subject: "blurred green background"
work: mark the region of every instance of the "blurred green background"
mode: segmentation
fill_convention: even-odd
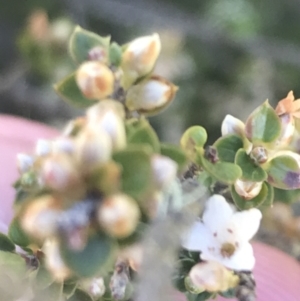
[[[0,2],[0,113],[12,114],[44,122],[59,128],[70,118],[83,113],[61,101],[51,86],[75,68],[67,55],[67,40],[76,23],[101,35],[111,35],[112,39],[122,44],[138,36],[159,32],[162,40],[162,52],[157,65],[157,73],[173,81],[180,89],[175,100],[169,109],[150,120],[162,139],[171,142],[178,143],[180,135],[186,127],[199,123],[208,129],[210,143],[220,135],[220,126],[225,114],[231,114],[242,119],[246,118],[250,112],[267,98],[274,104],[285,96],[290,90],[294,90],[296,97],[300,95],[300,5],[299,0],[159,0],[9,0]],[[300,213],[299,204],[292,209],[282,204],[278,205],[266,221],[259,235],[261,239],[277,246],[300,258]]]

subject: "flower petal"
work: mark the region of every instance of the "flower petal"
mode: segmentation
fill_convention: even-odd
[[[223,196],[219,195],[213,195],[213,196],[209,198],[206,204],[206,207],[202,218],[204,223],[207,227],[212,233],[218,232],[219,229],[225,228],[227,224],[230,221],[232,216],[233,216],[234,210],[232,207],[226,200]]]
[[[226,115],[222,123],[221,130],[222,136],[229,134],[236,134],[242,136],[243,136],[245,126],[243,122],[240,120],[236,118],[231,115]]]
[[[203,252],[200,256],[202,260],[209,261],[211,260],[216,261],[228,268],[237,271],[242,271],[251,270],[254,268],[255,262],[255,258],[253,254],[253,249],[250,243],[246,242],[248,243],[245,243],[237,249],[235,253],[230,257],[224,257],[219,253]]]
[[[240,212],[236,212],[232,217],[230,223],[231,224],[233,224],[233,228],[236,229],[236,234],[239,240],[245,241],[249,241],[256,233],[258,230],[262,216],[262,215],[259,209],[254,208],[252,209]]]
[[[185,248],[192,251],[201,251],[208,246],[211,240],[211,235],[208,230],[202,222],[198,221],[197,222],[196,221],[190,230],[189,230],[188,234],[184,237],[182,245]]]

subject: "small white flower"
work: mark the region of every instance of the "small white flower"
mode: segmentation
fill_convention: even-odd
[[[50,140],[40,139],[37,142],[35,149],[35,154],[38,156],[46,156],[52,152],[52,142]]]
[[[18,169],[21,174],[26,172],[30,170],[34,163],[34,158],[26,154],[20,153],[18,154],[17,155],[17,165]]]
[[[228,204],[223,196],[219,195],[214,195],[207,200],[206,208],[203,215],[202,222],[196,222],[193,226],[189,234],[183,243],[183,247],[189,250],[201,251],[201,259],[216,261],[222,264],[226,267],[235,270],[252,270],[255,264],[255,260],[252,247],[249,241],[258,230],[262,214],[258,209],[252,209],[240,212],[236,212],[232,206]]]

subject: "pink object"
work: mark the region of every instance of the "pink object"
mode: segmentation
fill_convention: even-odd
[[[0,215],[0,222],[9,223],[13,215],[12,207],[14,196],[14,190],[10,185],[17,179],[18,175],[16,165],[16,156],[18,152],[32,153],[36,142],[40,138],[49,139],[59,135],[56,130],[40,123],[34,122],[19,118],[5,115],[0,115],[0,166],[1,170],[0,183],[0,202],[1,206]],[[257,262],[254,273],[257,283],[257,301],[300,301],[300,264],[296,260],[284,253],[274,248],[258,242],[253,243]],[[218,301],[231,299],[218,298]],[[185,300],[182,296],[176,300]]]
[[[12,186],[13,182],[18,178],[18,173],[16,165],[16,155],[21,152],[31,154],[34,150],[36,141],[40,138],[49,139],[58,135],[58,131],[52,128],[37,122],[30,121],[22,118],[5,115],[0,115],[0,173],[1,171],[0,180],[0,202],[1,206],[0,215],[0,219],[3,223],[8,224],[13,216],[12,206],[14,197],[14,189]]]

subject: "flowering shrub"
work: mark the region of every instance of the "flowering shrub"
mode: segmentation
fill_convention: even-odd
[[[20,176],[16,182],[15,217],[10,226],[8,236],[1,234],[0,245],[1,279],[11,279],[19,289],[5,291],[5,285],[0,287],[9,300],[51,300],[128,300],[140,294],[146,268],[151,256],[162,266],[168,261],[173,268],[172,274],[166,274],[178,290],[185,293],[189,300],[207,300],[219,294],[226,297],[236,296],[240,300],[255,300],[255,282],[251,274],[255,261],[249,241],[257,232],[264,209],[275,201],[291,201],[299,196],[300,170],[298,110],[298,100],[294,101],[292,92],[273,109],[267,100],[253,112],[244,123],[230,115],[226,116],[221,127],[222,136],[212,145],[206,147],[207,133],[202,126],[193,126],[183,134],[179,146],[161,143],[146,118],[163,110],[172,102],[178,87],[161,77],[152,73],[161,48],[160,40],[157,34],[136,39],[122,46],[110,41],[110,37],[102,37],[77,27],[70,38],[70,55],[78,66],[77,70],[54,86],[57,93],[72,104],[86,108],[86,114],[69,122],[59,137],[52,141],[39,140],[32,154],[19,154],[17,159]],[[166,228],[175,233],[173,241],[167,239],[173,235]],[[153,251],[161,246],[160,254]]]

